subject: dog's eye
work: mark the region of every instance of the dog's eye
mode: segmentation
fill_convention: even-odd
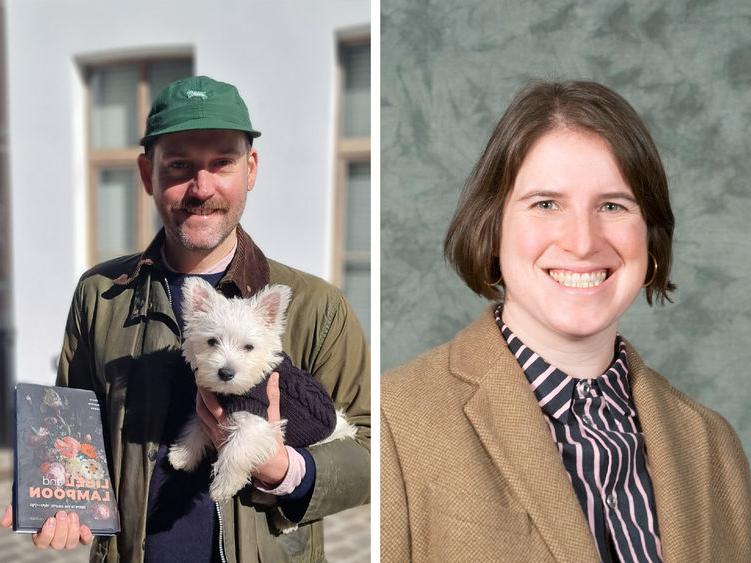
[[[207,342],[207,343],[210,347],[214,347],[218,345],[219,341],[215,338],[210,338]]]
[[[244,346],[244,349],[249,352],[253,350],[254,348],[255,347],[251,344],[248,344]]]

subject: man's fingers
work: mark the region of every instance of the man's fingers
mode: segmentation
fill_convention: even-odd
[[[5,528],[9,528],[13,525],[12,514],[12,505],[7,505],[3,516],[0,521],[0,525]]]
[[[89,527],[81,524],[78,515],[73,512],[67,513],[60,511],[53,517],[47,519],[39,532],[32,534],[32,541],[37,548],[45,549],[50,547],[57,550],[75,548],[79,542],[85,545],[90,545],[93,540],[93,535]]]
[[[224,421],[224,413],[223,409],[216,398],[215,394],[210,391],[198,387],[198,392],[208,412],[213,416],[216,421],[220,423]]]
[[[279,376],[277,372],[273,372],[269,378],[267,384],[267,393],[269,400],[269,405],[267,413],[267,418],[269,422],[275,422],[280,420],[280,394],[278,380]]]
[[[63,511],[59,511],[55,516],[55,528],[54,533],[49,545],[54,549],[60,550],[66,546],[68,531],[68,521],[67,514]]]
[[[55,519],[52,517],[46,520],[38,532],[32,534],[32,542],[37,548],[44,549],[48,547],[54,533]]]
[[[224,433],[220,426],[220,423],[209,410],[204,400],[204,396],[198,391],[196,398],[196,412],[204,431],[210,438],[214,445],[215,449],[219,450],[223,444],[225,437]]]
[[[80,542],[85,545],[90,545],[93,540],[93,535],[89,527],[85,525],[80,525]]]
[[[80,531],[78,515],[74,512],[68,512],[68,531],[64,549],[73,549],[79,545]]]
[[[32,541],[37,548],[46,549],[52,540],[56,529],[56,517],[50,517],[45,522],[40,531],[32,535]]]
[[[196,396],[196,412],[199,418],[204,425],[210,427],[213,425],[216,425],[216,420],[213,415],[209,411],[205,403],[203,396],[199,391]]]

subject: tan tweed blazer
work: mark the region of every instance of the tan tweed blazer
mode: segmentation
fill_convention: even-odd
[[[381,556],[386,562],[549,562],[574,563],[598,561],[596,546],[541,411],[521,369],[504,344],[489,307],[479,319],[459,333],[453,340],[384,375],[382,382],[381,495]],[[751,488],[748,463],[737,436],[724,419],[672,387],[663,377],[646,367],[630,346],[628,350],[632,396],[642,425],[655,497],[664,561],[668,563],[704,562],[751,563]]]

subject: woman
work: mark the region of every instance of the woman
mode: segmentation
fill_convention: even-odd
[[[644,364],[632,347],[616,333],[617,322],[644,286],[647,302],[669,299],[673,223],[664,168],[647,129],[628,103],[609,89],[591,82],[535,83],[519,93],[501,119],[469,179],[447,235],[444,253],[470,288],[489,299],[504,298],[449,342],[384,376],[382,384],[381,548],[383,561],[724,561],[751,561],[751,489],[748,464],[737,436],[719,415],[691,400]]]

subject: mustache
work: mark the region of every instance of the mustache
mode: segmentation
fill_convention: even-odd
[[[229,209],[229,205],[224,201],[213,197],[207,200],[201,200],[193,198],[189,198],[177,203],[173,204],[171,208],[172,211],[182,211],[195,214],[200,213],[210,213],[214,211],[226,211]]]

